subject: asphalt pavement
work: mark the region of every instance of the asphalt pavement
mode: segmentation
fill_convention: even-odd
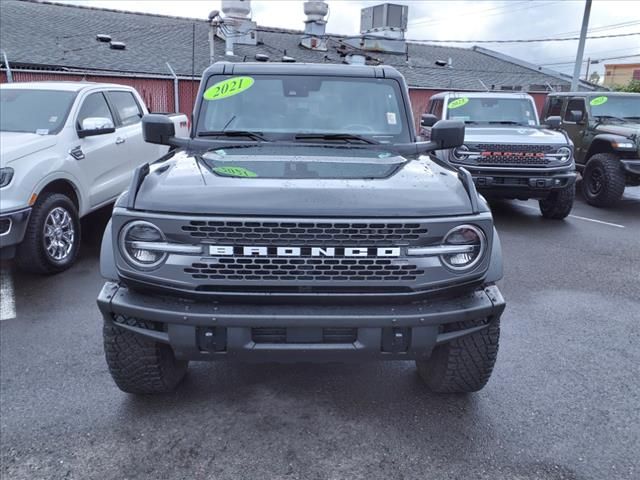
[[[121,393],[112,382],[103,357],[100,316],[94,301],[102,284],[98,269],[99,240],[109,211],[101,211],[84,222],[85,240],[79,262],[73,269],[55,277],[30,276],[2,267],[0,342],[0,474],[2,479],[461,479],[640,479],[640,472],[640,188],[628,189],[624,201],[614,209],[596,209],[579,200],[567,221],[548,221],[539,216],[536,202],[502,202],[492,205],[505,254],[505,277],[500,286],[507,301],[497,365],[488,386],[479,393],[465,396],[432,394],[420,383],[412,363],[259,365],[193,363],[186,381],[175,394],[141,398]]]

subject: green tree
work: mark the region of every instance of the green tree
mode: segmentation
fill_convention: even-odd
[[[594,71],[595,72],[592,72],[588,79],[589,81],[590,82],[594,84],[599,84],[601,78],[598,72]]]
[[[613,90],[624,92],[629,92],[640,93],[640,80],[631,80],[627,85],[623,86],[616,86]]]

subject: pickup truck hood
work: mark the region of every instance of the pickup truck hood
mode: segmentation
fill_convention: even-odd
[[[547,145],[551,144],[566,145],[567,141],[564,135],[560,132],[547,129],[524,127],[526,126],[500,126],[480,127],[466,126],[465,131],[465,142],[472,144],[482,143],[483,144],[530,144],[535,145],[542,144]]]
[[[0,134],[0,165],[4,166],[18,159],[45,149],[53,147],[57,142],[56,135],[39,135],[34,133],[20,132],[14,132],[2,131]]]
[[[635,139],[640,138],[640,123],[627,123],[621,124],[607,123],[599,124],[596,129],[598,133],[606,133],[618,135],[622,136],[626,138],[631,138]]]
[[[471,214],[472,210],[468,195],[456,172],[438,165],[428,157],[409,159],[373,149],[363,148],[276,145],[263,147],[231,148],[205,153],[177,151],[167,161],[155,165],[140,187],[135,203],[135,209],[166,213],[222,215],[364,217],[420,217]]]

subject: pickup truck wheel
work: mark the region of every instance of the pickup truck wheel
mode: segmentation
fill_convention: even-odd
[[[423,360],[416,360],[417,371],[419,375],[430,390],[439,393],[466,393],[475,392],[483,388],[489,379],[496,361],[498,350],[500,328],[499,319],[494,319],[487,328],[435,348],[430,358]],[[477,321],[452,324],[450,329],[455,330],[474,327],[478,325]]]
[[[575,197],[575,183],[572,183],[571,185],[562,189],[554,191],[545,199],[539,201],[539,206],[543,217],[550,219],[564,219],[569,215],[572,209]]]
[[[188,361],[177,361],[171,346],[157,342],[112,324],[105,323],[103,329],[103,335],[105,355],[110,373],[115,383],[122,391],[134,394],[151,394],[172,392],[183,379],[188,369]],[[150,327],[147,325],[141,325],[139,320],[127,319],[127,323],[135,326]]]
[[[76,207],[68,197],[62,194],[52,193],[45,193],[40,196],[34,205],[23,241],[18,247],[16,261],[18,265],[22,270],[43,274],[54,274],[68,269],[76,260],[80,243],[80,224]]]
[[[615,154],[607,153],[595,154],[590,158],[583,173],[582,186],[583,195],[589,204],[600,207],[612,206],[621,199],[625,188],[625,175],[618,158]]]

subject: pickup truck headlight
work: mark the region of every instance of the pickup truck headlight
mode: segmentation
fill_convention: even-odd
[[[14,174],[14,170],[10,167],[0,168],[0,188],[7,187],[5,186],[9,185],[12,179]]]
[[[125,225],[120,232],[119,242],[121,253],[126,261],[134,267],[143,270],[150,270],[158,267],[165,261],[168,255],[166,251],[153,248],[153,244],[161,244],[165,242],[165,238],[161,230],[150,222],[142,221],[132,221]]]
[[[440,257],[445,266],[452,270],[459,272],[471,270],[480,262],[483,257],[486,250],[487,242],[484,232],[478,227],[471,225],[460,225],[449,231],[444,238],[443,245],[445,247],[450,246],[452,253],[442,254]]]

